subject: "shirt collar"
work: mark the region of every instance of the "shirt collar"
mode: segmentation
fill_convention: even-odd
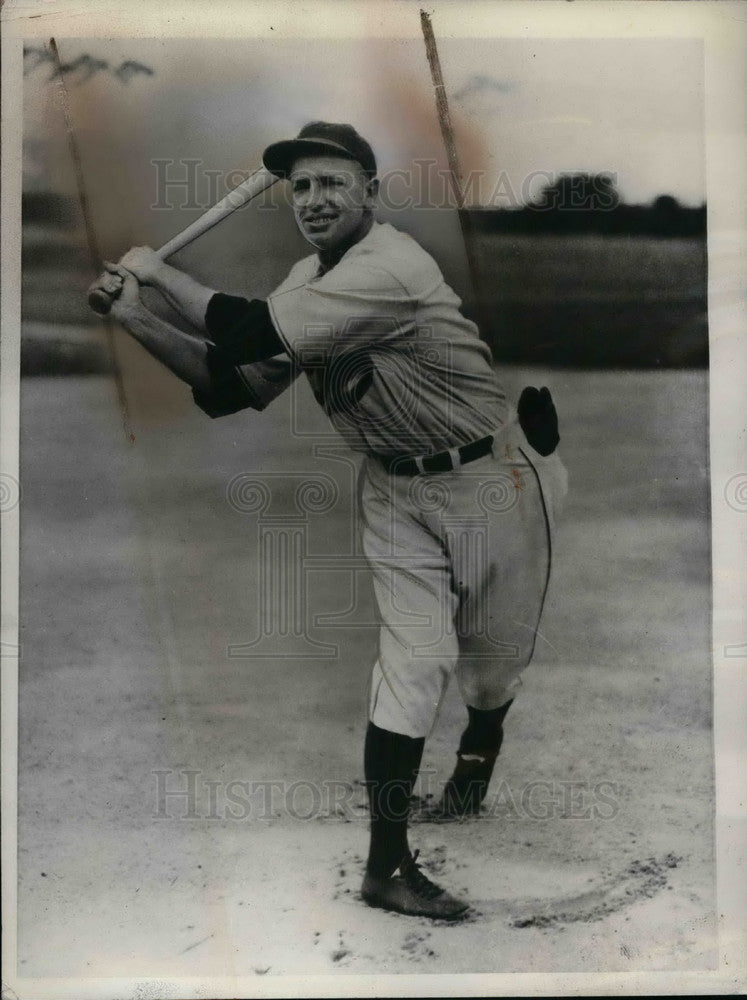
[[[320,278],[329,273],[344,260],[355,255],[359,248],[363,247],[381,227],[383,225],[374,219],[371,227],[364,237],[353,244],[348,248],[333,267],[325,270],[317,253],[314,258],[316,265],[316,270],[313,278]]]

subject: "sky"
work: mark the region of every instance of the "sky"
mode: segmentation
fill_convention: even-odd
[[[79,70],[65,77],[69,115],[75,132],[96,239],[105,257],[116,260],[131,245],[161,246],[260,164],[262,151],[270,142],[296,135],[303,123],[316,119],[350,122],[373,144],[383,182],[377,217],[411,233],[438,261],[448,282],[462,294],[468,285],[463,243],[456,212],[432,212],[433,207],[453,205],[431,79],[422,38],[403,39],[100,39],[58,41],[63,65],[86,53],[100,62],[96,73]],[[646,204],[665,192],[692,206],[705,200],[701,42],[688,39],[449,39],[437,40],[457,147],[467,185],[467,203],[512,207],[537,197],[542,187],[561,172],[612,172],[625,202]],[[289,262],[309,252],[289,212],[286,185],[273,187],[268,211],[255,200],[179,255],[179,264],[206,284],[245,294],[251,277],[251,294],[264,295],[285,277]],[[24,93],[24,182],[27,189],[77,193],[60,90],[42,51],[28,54]],[[196,161],[193,207],[186,206],[183,188],[163,189],[163,177],[184,178],[184,160]],[[148,69],[129,74],[121,67],[130,61]],[[166,198],[171,209],[153,209]]]
[[[154,185],[154,158],[199,158],[208,170],[256,167],[265,144],[295,134],[302,124],[314,118],[351,122],[373,143],[382,173],[410,169],[414,160],[432,160],[445,170],[446,164],[423,42],[415,39],[203,40],[60,40],[61,61],[69,63],[85,52],[108,64],[85,81],[83,72],[67,76],[70,108],[94,194],[116,183],[124,192]],[[481,179],[470,200],[505,206],[535,197],[546,175],[572,171],[612,172],[627,203],[645,203],[665,192],[692,206],[704,201],[702,50],[698,39],[440,39],[439,50],[463,171]],[[57,86],[49,79],[51,67],[29,55],[25,83],[26,185],[72,191],[73,184]],[[132,59],[154,71],[117,76],[113,70]],[[391,190],[393,200],[403,193],[400,174]]]

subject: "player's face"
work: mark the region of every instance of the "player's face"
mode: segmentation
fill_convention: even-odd
[[[332,251],[354,240],[356,232],[363,226],[364,219],[374,207],[377,182],[369,179],[361,166],[356,161],[334,156],[310,156],[300,158],[294,163],[290,176],[294,212],[298,226],[307,241],[319,250]]]

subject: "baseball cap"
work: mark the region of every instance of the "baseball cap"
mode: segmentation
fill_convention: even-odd
[[[295,160],[304,155],[324,154],[341,156],[357,161],[371,178],[375,176],[377,167],[375,157],[370,145],[351,125],[318,121],[306,124],[296,138],[277,142],[268,146],[263,155],[264,166],[278,177],[287,177]]]

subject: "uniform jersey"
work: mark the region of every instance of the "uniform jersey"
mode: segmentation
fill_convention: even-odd
[[[460,300],[446,282],[432,257],[413,239],[388,224],[374,223],[368,234],[348,250],[334,267],[324,273],[315,254],[297,262],[281,285],[268,298],[269,315],[286,351],[285,356],[240,367],[240,375],[248,393],[246,405],[261,409],[303,371],[334,426],[354,449],[377,455],[429,454],[447,450],[485,436],[504,424],[508,413],[505,393],[492,368],[489,347],[479,339],[477,327],[460,313]]]

